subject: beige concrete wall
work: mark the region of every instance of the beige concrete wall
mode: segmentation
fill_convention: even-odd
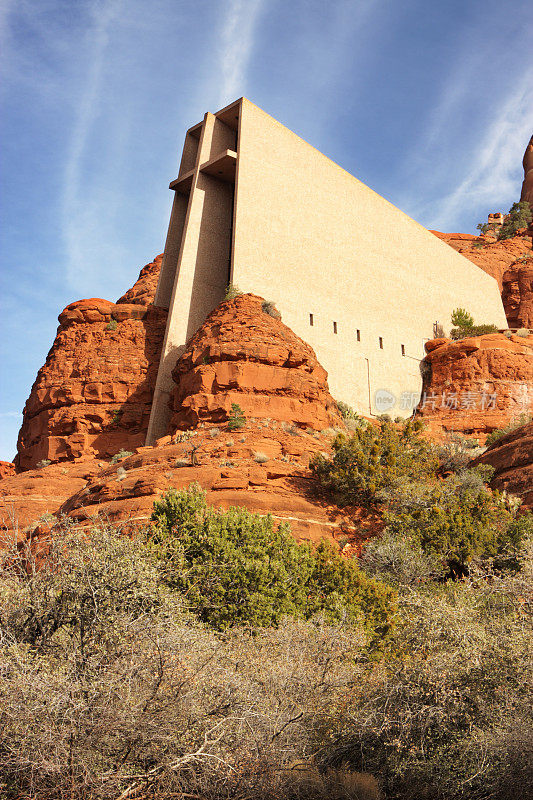
[[[246,99],[214,114],[205,114],[204,122],[188,130],[178,176],[194,171],[190,191],[182,186],[174,202],[156,301],[170,309],[147,440],[149,444],[165,433],[169,415],[168,402],[172,388],[171,371],[185,344],[223,296],[228,280],[229,256],[232,251],[232,281],[242,290],[256,293],[276,302],[287,325],[312,345],[328,373],[331,393],[363,413],[409,414],[419,398],[421,383],[419,364],[436,322],[449,329],[451,311],[460,305],[468,309],[478,322],[492,322],[504,328],[506,321],[496,281],[429,232]],[[238,147],[233,232],[231,222],[233,185],[201,172],[202,164]],[[235,128],[238,116],[239,131],[237,145]]]
[[[369,412],[369,390],[372,397],[372,413],[382,413],[373,396],[377,390],[388,390],[398,398],[390,413],[409,414],[411,409],[398,407],[403,393],[420,393],[419,361],[424,356],[424,341],[433,337],[433,323],[437,321],[449,329],[451,311],[458,306],[466,307],[479,323],[488,322],[506,327],[505,316],[496,281],[249,101],[243,99],[240,122],[234,228],[233,282],[243,291],[251,291],[276,302],[286,324],[312,345],[328,373],[332,394],[363,412]],[[309,325],[309,313],[314,314],[314,326]]]
[[[193,134],[188,131],[186,135],[178,173],[178,177],[180,177],[191,170],[195,168],[197,160],[199,145],[199,140],[200,132],[197,131]]]
[[[184,224],[180,227],[177,209],[183,210],[184,205],[177,194],[166,243],[163,266],[156,296],[166,300],[172,276],[172,265],[178,252],[169,307],[169,313],[146,442],[150,444],[165,434],[170,416],[169,402],[173,386],[171,372],[187,341],[201,325],[209,313],[223,298],[229,279],[229,266],[233,203],[233,185],[200,172],[200,166],[212,158],[214,148],[226,149],[227,142],[235,143],[235,133],[211,114],[206,114],[201,134],[189,199],[185,197],[186,213]]]
[[[188,208],[189,196],[176,192],[174,198],[160,274],[154,300],[155,305],[165,308],[169,308],[176,277],[178,260]]]

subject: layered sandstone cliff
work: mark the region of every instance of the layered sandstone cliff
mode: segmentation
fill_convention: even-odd
[[[502,298],[508,322],[510,328],[520,328],[533,329],[533,256],[512,263],[502,276]]]
[[[264,299],[247,293],[218,306],[191,340],[172,374],[176,385],[172,400],[174,413],[171,422],[172,430],[194,426],[203,421],[218,422],[227,420],[233,404],[238,404],[247,417],[269,418],[319,430],[338,424],[340,420],[336,405],[327,389],[327,374],[318,362],[313,349],[277,318],[263,310]]]
[[[39,371],[24,410],[23,422],[19,436],[16,463],[18,470],[30,469],[40,462],[70,460],[84,456],[110,457],[121,449],[131,450],[144,443],[166,321],[166,312],[151,305],[160,264],[160,257],[142,269],[138,282],[115,304],[97,297],[71,303],[59,316],[59,326],[55,340],[43,366]]]
[[[522,508],[533,510],[533,421],[507,434],[501,438],[477,459],[477,463],[489,464],[495,468],[495,473],[491,485],[495,488],[506,491],[521,498],[522,502]]]
[[[521,192],[521,200],[529,202],[533,213],[533,136],[532,136],[527,146],[523,159],[524,179]]]
[[[526,337],[497,333],[454,341],[443,339],[432,340],[426,343],[427,355],[422,363],[423,381],[422,400],[416,412],[428,423],[430,432],[436,433],[457,431],[467,435],[484,435],[507,424],[521,415],[533,412],[533,334]]]
[[[18,529],[30,528],[42,514],[66,514],[83,525],[103,513],[110,520],[138,526],[149,519],[154,501],[165,489],[184,487],[195,481],[206,490],[209,503],[221,507],[237,505],[289,522],[296,538],[317,541],[324,537],[356,549],[364,539],[384,527],[378,515],[365,509],[340,509],[318,497],[316,480],[309,469],[309,460],[316,452],[330,452],[335,430],[330,426],[343,424],[328,389],[327,376],[311,348],[278,319],[264,312],[262,299],[250,294],[221,304],[204,323],[179,360],[173,373],[177,379],[172,434],[160,439],[154,447],[136,446],[133,454],[115,463],[108,458],[94,458],[94,444],[86,446],[85,457],[32,469],[0,481],[0,513],[6,531],[9,527],[9,509],[16,509]],[[236,431],[227,422],[232,401],[242,407],[244,420]],[[111,313],[110,304],[96,313]],[[88,410],[80,403],[80,414]],[[108,324],[93,320],[92,325]],[[80,312],[78,303],[72,311]]]

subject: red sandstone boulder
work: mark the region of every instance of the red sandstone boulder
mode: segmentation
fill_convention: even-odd
[[[533,409],[533,334],[526,337],[497,333],[455,341],[435,340],[440,343],[434,347],[434,342],[426,343],[428,352],[423,362],[423,386],[422,399],[417,411],[429,425],[429,431],[435,433],[442,431],[459,431],[467,434],[484,435],[497,428],[505,426],[512,419],[523,413],[530,413]]]
[[[147,306],[153,303],[155,296],[160,271],[162,263],[163,256],[162,254],[155,257],[155,259],[141,269],[138,280],[122,297],[117,300],[117,304],[137,304]]]
[[[514,262],[503,274],[502,285],[502,298],[508,322],[510,328],[522,328],[533,329],[533,257],[527,260]]]
[[[59,316],[59,326],[55,340],[44,365],[39,371],[24,410],[24,416],[18,443],[17,470],[31,469],[43,461],[66,461],[85,457],[110,457],[122,449],[131,451],[144,444],[166,322],[167,312],[152,305],[142,305],[141,299],[149,300],[161,261],[160,257],[143,269],[139,281],[117,304],[100,298],[90,298],[69,304]]]
[[[109,322],[111,318],[111,310],[114,304],[104,299],[98,298],[91,298],[73,302],[66,307],[61,313],[58,318],[60,325],[64,326],[71,323],[94,322]]]
[[[0,461],[0,480],[15,474],[15,467],[14,463],[5,461]]]
[[[429,353],[444,345],[451,343],[451,340],[447,338],[436,338],[436,339],[425,341],[425,349],[426,353]]]
[[[491,485],[495,488],[507,491],[521,498],[523,502],[522,509],[527,510],[533,510],[533,422],[530,423],[504,436],[492,445],[475,463],[491,464],[496,470]]]
[[[283,323],[262,310],[263,299],[247,293],[218,306],[190,341],[172,373],[176,386],[172,401],[174,413],[171,422],[171,431],[192,427],[203,421],[216,422],[227,421],[233,403],[240,405],[246,418],[269,418],[319,430],[340,422],[335,402],[328,392],[327,374],[318,362],[312,348],[297,336]]]

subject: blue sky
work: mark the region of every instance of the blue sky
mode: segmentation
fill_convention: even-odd
[[[135,281],[139,268],[163,249],[171,201],[168,182],[175,177],[185,128],[243,94],[428,228],[471,233],[489,211],[507,209],[520,195],[522,155],[533,128],[533,29],[530,0],[253,0],[0,0],[2,132],[1,137],[2,380],[0,459],[12,459],[23,405],[55,335],[58,313],[70,302],[90,295],[115,300]]]

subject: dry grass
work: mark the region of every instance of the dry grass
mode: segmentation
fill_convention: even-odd
[[[104,525],[82,534],[69,527],[34,558],[16,547],[6,554],[0,577],[0,795],[7,800],[175,800],[429,800],[516,800],[532,789],[531,748],[531,560],[520,575],[436,586],[429,591],[403,590],[401,617],[392,650],[378,659],[369,659],[362,632],[346,625],[286,620],[279,628],[256,631],[236,628],[220,635],[198,624],[186,610],[187,600],[166,590],[141,538],[133,540]]]

